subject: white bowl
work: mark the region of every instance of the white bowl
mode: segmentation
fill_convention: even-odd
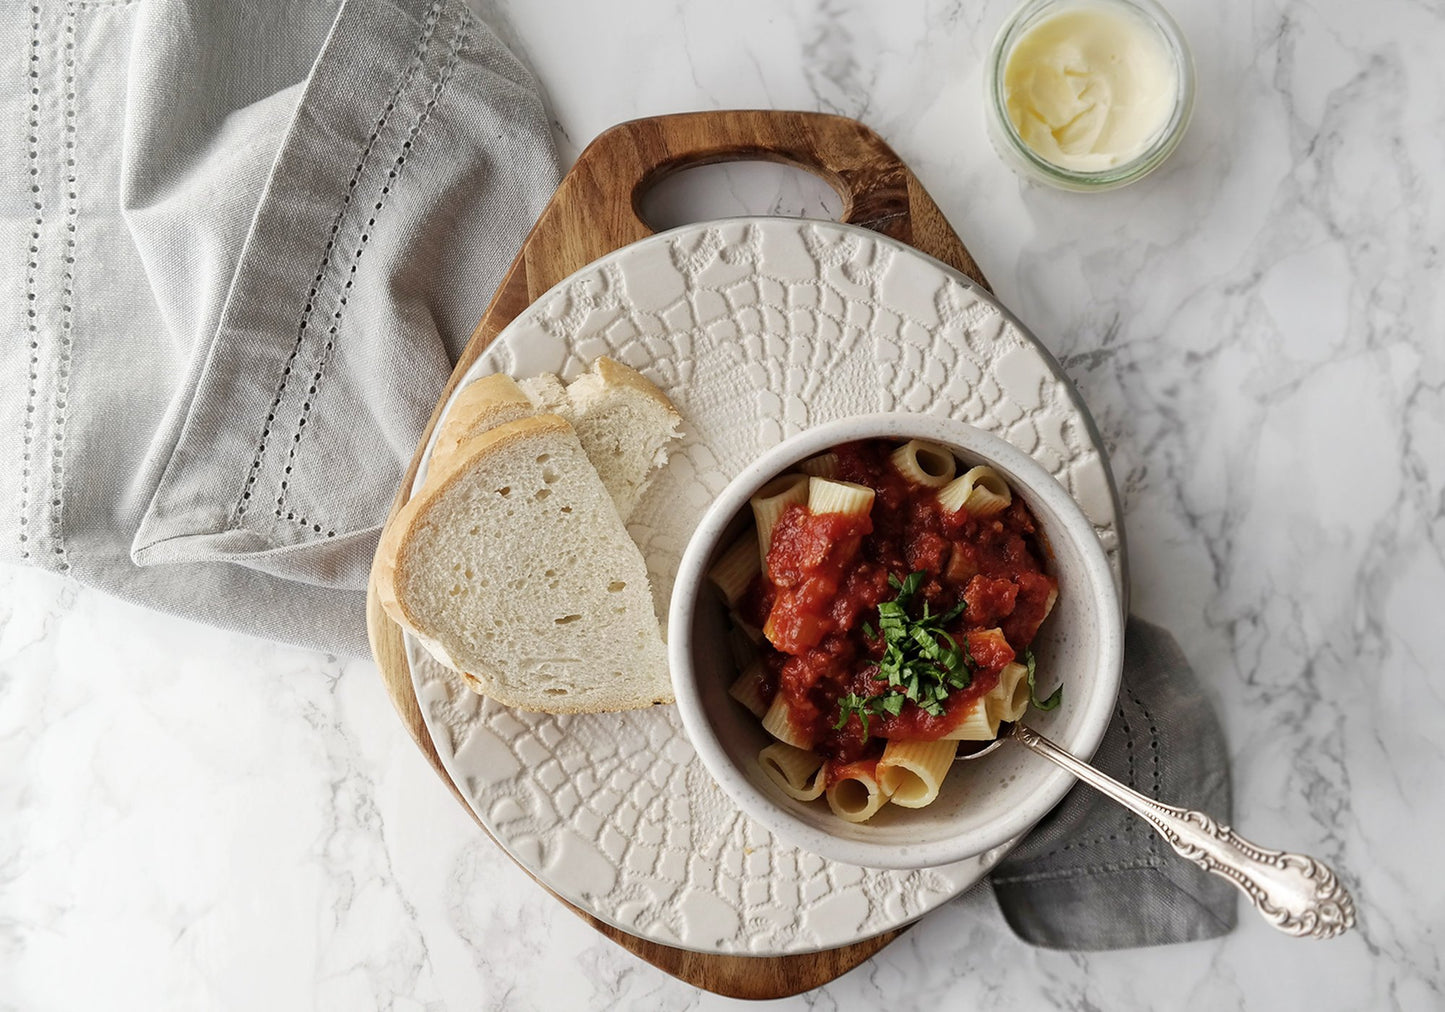
[[[1052,712],[1029,711],[1027,723],[1084,759],[1093,755],[1113,714],[1121,676],[1123,628],[1121,608],[1108,560],[1086,516],[1065,491],[1033,458],[993,435],[948,419],[925,415],[875,414],[826,423],[783,441],[731,481],[704,515],[682,557],[671,601],[668,635],[673,686],[686,733],[712,776],[742,810],[781,839],[835,861],[875,868],[913,869],[940,865],[976,856],[1014,841],[1061,800],[1074,781],[1071,775],[1007,741],[987,757],[954,765],[935,803],[915,810],[889,805],[866,824],[852,824],[836,817],[823,802],[802,803],[788,797],[763,774],[755,758],[770,740],[757,719],[727,694],[737,672],[727,645],[728,620],[725,607],[705,578],[713,558],[749,520],[748,498],[769,479],[797,462],[838,444],[867,438],[926,439],[948,445],[965,464],[989,463],[1030,507],[1052,552],[1051,572],[1059,581],[1059,601],[1032,644],[1043,690],[1063,682],[1063,703]]]

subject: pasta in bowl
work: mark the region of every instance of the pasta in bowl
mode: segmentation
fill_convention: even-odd
[[[1086,756],[1093,753],[1113,711],[1121,664],[1122,617],[1106,556],[1083,512],[1035,461],[997,438],[945,418],[882,414],[833,422],[785,441],[731,482],[703,518],[682,560],[670,610],[668,655],[685,728],[708,769],[743,810],[783,838],[834,860],[875,867],[919,868],[980,855],[1017,837],[1063,796],[1072,778],[1029,762],[1006,747],[978,762],[955,765],[956,754],[988,745],[1006,722],[1022,718]]]

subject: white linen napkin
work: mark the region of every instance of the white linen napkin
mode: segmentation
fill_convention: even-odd
[[[44,566],[142,604],[260,635],[339,652],[364,654],[363,589],[378,530],[435,399],[501,276],[557,183],[557,165],[541,97],[528,72],[460,0],[346,0],[342,3],[248,4],[225,0],[37,0],[0,9],[0,62],[13,86],[0,95],[8,141],[0,144],[0,319],[10,339],[0,343],[0,559]]]

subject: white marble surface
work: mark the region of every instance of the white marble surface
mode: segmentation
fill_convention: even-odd
[[[1343,867],[1361,905],[1360,930],[1333,944],[1291,942],[1249,917],[1221,942],[1077,956],[1030,949],[1009,936],[987,895],[974,893],[935,913],[857,971],[778,1008],[945,1008],[1445,1008],[1442,961],[1445,738],[1438,730],[1445,687],[1445,326],[1439,244],[1445,233],[1445,12],[1436,4],[1375,0],[1176,0],[1171,6],[1196,50],[1200,97],[1192,133],[1158,176],[1113,195],[1073,196],[1021,185],[986,147],[978,68],[1009,3],[633,3],[624,19],[603,3],[508,1],[491,10],[548,85],[565,158],[614,120],[692,108],[767,106],[819,109],[860,117],[881,132],[921,176],[1003,297],[1062,359],[1099,418],[1125,492],[1136,613],[1171,627],[1228,721],[1240,828],[1260,840],[1320,853]],[[551,900],[485,840],[424,764],[395,719],[371,664],[264,644],[139,611],[43,574],[0,570],[0,1009],[724,1008],[734,1004],[674,981],[612,945]],[[741,183],[751,210],[817,208],[817,199],[756,172]]]

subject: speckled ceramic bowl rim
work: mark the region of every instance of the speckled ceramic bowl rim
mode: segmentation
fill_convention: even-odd
[[[1075,779],[1062,769],[1048,769],[1041,782],[1002,816],[973,831],[909,846],[901,857],[897,846],[845,839],[810,827],[757,789],[727,755],[704,706],[695,675],[692,634],[697,607],[706,591],[706,568],[731,522],[761,485],[793,463],[843,442],[874,437],[930,439],[956,447],[996,464],[1029,500],[1045,504],[1060,520],[1044,530],[1052,545],[1070,542],[1082,560],[1086,585],[1062,588],[1064,593],[1090,595],[1102,621],[1089,670],[1069,673],[1070,684],[1088,684],[1077,733],[1059,743],[1082,758],[1091,757],[1101,741],[1116,704],[1122,669],[1123,624],[1118,594],[1107,557],[1083,511],[1039,463],[1004,440],[960,422],[934,416],[886,413],[840,419],[806,430],[779,443],[731,481],[704,514],[682,557],[671,601],[668,629],[669,660],[677,703],[686,734],[712,777],[743,811],[783,840],[829,859],[865,867],[907,869],[932,867],[981,855],[1020,836],[1061,800]]]

